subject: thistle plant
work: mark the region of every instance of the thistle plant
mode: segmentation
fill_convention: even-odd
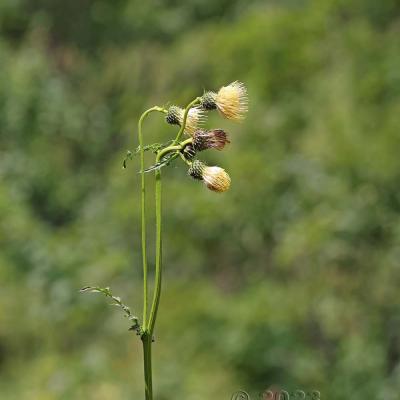
[[[162,169],[178,159],[182,160],[188,168],[188,175],[194,179],[202,181],[208,189],[220,193],[227,191],[230,187],[231,180],[227,172],[219,166],[208,166],[202,161],[198,159],[198,154],[209,149],[223,150],[230,142],[227,133],[222,129],[203,130],[203,126],[208,112],[217,109],[221,116],[232,121],[239,122],[243,120],[248,109],[248,102],[247,91],[243,83],[236,81],[220,88],[218,92],[209,91],[191,101],[185,108],[172,105],[167,109],[163,107],[155,106],[145,111],[138,120],[138,147],[134,153],[128,152],[123,164],[126,169],[128,159],[132,159],[135,154],[139,154],[140,158],[141,227],[141,240],[143,279],[143,309],[141,322],[122,301],[119,297],[114,296],[109,288],[86,286],[80,291],[100,293],[111,299],[113,305],[119,306],[131,323],[130,330],[134,331],[140,337],[143,347],[143,351],[145,387],[145,400],[153,400],[152,369],[152,344],[154,340],[154,333],[160,300],[162,283],[162,199],[161,195],[162,187],[161,173]],[[154,172],[155,182],[155,213],[156,217],[155,268],[154,292],[150,303],[149,299],[148,264],[147,256],[146,185],[145,175],[150,172]],[[175,138],[163,144],[155,143],[144,146],[142,127],[144,121],[150,114],[155,112],[165,114],[165,120],[168,124],[177,125],[179,129]],[[155,155],[155,161],[153,165],[146,168],[144,155],[145,151],[153,151]]]

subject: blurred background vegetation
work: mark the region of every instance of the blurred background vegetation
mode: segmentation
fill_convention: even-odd
[[[227,128],[233,142],[224,153],[208,152],[206,160],[228,169],[233,181],[231,192],[217,196],[186,176],[186,168],[179,162],[164,171],[164,233],[165,278],[154,355],[156,399],[228,399],[236,389],[247,390],[253,397],[268,388],[319,390],[323,399],[399,399],[400,387],[400,2],[393,0],[283,0],[279,1],[235,0],[130,0],[1,0],[0,9],[0,398],[10,400],[122,399],[143,398],[141,343],[128,331],[128,323],[98,295],[79,295],[78,288],[87,285],[109,286],[139,314],[141,307],[141,279],[137,160],[120,169],[127,150],[136,148],[136,121],[141,112],[152,105],[186,104],[205,89],[216,89],[238,78],[249,87],[250,109],[246,122],[239,127],[213,115],[208,126]],[[171,138],[177,131],[154,115],[145,124],[148,143]]]

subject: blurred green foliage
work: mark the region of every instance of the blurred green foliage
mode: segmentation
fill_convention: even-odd
[[[205,154],[208,161],[225,167],[233,177],[232,191],[218,196],[187,177],[184,166],[177,162],[164,173],[165,279],[154,350],[156,399],[229,399],[234,390],[245,389],[254,397],[267,388],[319,390],[323,399],[398,399],[400,391],[400,117],[400,3],[394,0],[243,1],[237,0],[138,1],[74,0],[5,0],[0,3],[0,394],[6,400],[113,399],[143,398],[141,347],[126,321],[98,296],[80,296],[77,289],[86,285],[109,286],[139,313],[141,284],[137,162],[129,162],[127,171],[120,168],[127,149],[136,147],[136,120],[143,110],[155,104],[185,104],[205,89],[215,89],[238,78],[249,87],[250,109],[247,121],[239,127],[212,115],[208,125],[229,130],[232,143],[224,153]],[[168,140],[176,131],[154,115],[146,123],[147,142]]]

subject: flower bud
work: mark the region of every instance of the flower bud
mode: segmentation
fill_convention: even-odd
[[[200,103],[202,108],[205,110],[212,110],[217,109],[216,98],[217,94],[215,92],[209,91],[210,92],[205,92],[201,99]]]
[[[227,137],[227,133],[220,129],[216,129],[208,131],[201,130],[197,130],[193,135],[193,148],[197,151],[202,151],[210,148],[214,148],[218,150],[222,150],[226,144],[230,143]]]
[[[185,132],[190,135],[191,135],[201,126],[204,121],[205,117],[204,111],[199,107],[192,107],[188,112],[186,120],[185,128]],[[170,106],[168,110],[167,114],[165,118],[167,123],[175,125],[182,126],[184,117],[185,110],[177,106]]]
[[[230,186],[231,180],[229,176],[224,169],[216,166],[207,166],[202,162],[196,159],[192,164],[188,172],[194,179],[203,180],[208,189],[217,192],[224,192],[228,190]]]
[[[198,180],[202,180],[202,179],[204,168],[206,168],[206,165],[202,162],[198,160],[195,160],[190,167],[188,171],[188,174],[193,178]]]
[[[183,110],[179,107],[174,105],[169,107],[167,114],[165,118],[166,122],[169,124],[176,125],[180,125],[181,115]]]

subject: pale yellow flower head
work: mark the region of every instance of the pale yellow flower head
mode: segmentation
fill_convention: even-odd
[[[192,164],[188,172],[189,175],[195,179],[202,180],[209,189],[216,192],[224,192],[228,190],[230,186],[231,180],[229,176],[224,169],[216,166],[207,166],[202,162],[196,159]]]
[[[243,120],[248,109],[248,99],[247,90],[243,83],[236,81],[227,86],[223,86],[218,92],[215,97],[215,101],[217,108],[222,115],[226,118],[234,121],[239,122]]]
[[[189,135],[193,135],[195,131],[197,131],[203,124],[206,118],[204,111],[199,107],[194,107],[189,110],[187,117],[185,129],[185,132],[189,134]],[[180,117],[180,124],[184,123],[183,122],[184,110],[182,110],[182,113]]]
[[[227,191],[230,187],[231,180],[230,177],[224,169],[217,166],[212,166],[210,167],[206,166],[203,171],[203,180],[207,187],[207,188],[216,192],[223,192]]]
[[[194,107],[189,110],[186,121],[185,129],[185,133],[191,135],[202,126],[206,118],[205,113],[200,107]],[[184,117],[185,110],[177,106],[171,106],[168,110],[166,117],[166,121],[171,124],[182,126]]]

